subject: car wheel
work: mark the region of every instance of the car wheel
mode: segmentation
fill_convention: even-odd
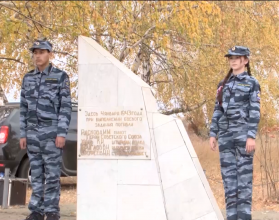
[[[30,163],[28,158],[27,158],[23,160],[19,168],[18,177],[21,178],[26,178],[24,179],[28,178],[28,180],[31,184],[31,174]]]

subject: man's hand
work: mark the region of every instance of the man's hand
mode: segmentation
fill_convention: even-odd
[[[56,147],[61,148],[63,148],[65,145],[65,138],[63,137],[57,136],[56,138],[56,142],[55,140]]]
[[[246,152],[249,153],[250,153],[255,150],[255,139],[249,138],[248,138],[246,142]]]
[[[26,144],[27,146],[26,141],[27,143],[26,139],[27,138],[20,138],[20,148],[22,149],[26,149]]]
[[[212,151],[216,151],[217,147],[217,145],[216,138],[214,137],[210,137],[210,146]]]

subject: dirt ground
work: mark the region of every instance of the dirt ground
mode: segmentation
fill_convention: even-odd
[[[9,209],[0,209],[0,220],[24,220],[29,213],[29,211],[26,204],[26,206],[20,207],[9,207]],[[61,220],[75,220],[76,218],[76,204],[63,204],[60,206],[61,210]]]
[[[11,207],[8,209],[0,209],[0,220],[24,220],[26,216],[27,216],[29,212],[27,208],[27,206],[23,207]],[[61,220],[75,220],[76,218],[76,204],[63,204],[60,206],[61,210]],[[253,220],[278,220],[279,218],[279,214],[278,212],[270,211],[257,211],[253,212]],[[225,214],[224,212],[223,210],[223,214]]]

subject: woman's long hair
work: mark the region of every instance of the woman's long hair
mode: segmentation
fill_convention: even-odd
[[[227,82],[233,71],[234,70],[230,69],[223,81],[222,86],[221,84],[222,88],[220,90],[218,89],[217,99],[219,103],[222,103],[223,91],[224,86]],[[247,66],[247,72],[250,77],[251,75],[251,71],[249,61],[248,62],[245,66],[246,68]]]

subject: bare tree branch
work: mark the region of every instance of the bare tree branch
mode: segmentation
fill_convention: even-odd
[[[124,54],[127,48],[127,41],[128,40],[124,39],[124,43],[123,48],[122,48],[120,53],[119,60],[122,61],[124,60]]]
[[[113,40],[112,36],[109,36],[108,44],[107,47],[110,53],[112,54],[114,49],[115,45],[113,45]]]
[[[131,11],[130,11],[126,8],[124,6],[122,1],[121,4],[122,8],[123,8],[128,12],[129,12],[130,15],[133,15]]]
[[[14,2],[15,1],[8,1],[10,2],[4,1],[0,3],[4,6],[12,7],[13,8],[17,8]],[[22,5],[21,5],[18,6],[22,7],[26,7]],[[27,6],[29,8],[32,6],[28,5]],[[27,2],[28,4],[28,1]]]
[[[142,80],[146,82],[146,83],[150,85],[151,68],[150,61],[150,54],[148,50],[144,49],[143,50],[145,51],[143,55],[142,68],[143,72],[142,70],[141,76]]]
[[[160,112],[163,114],[166,115],[170,115],[174,114],[183,113],[189,112],[195,110],[199,108],[203,105],[208,101],[210,100],[204,100],[204,101],[196,105],[189,107],[187,105],[185,109],[185,107],[175,108],[171,110],[167,111]]]
[[[145,46],[149,48],[149,51],[150,49],[153,53],[154,54],[159,58],[160,58],[161,63],[162,67],[163,65],[165,70],[166,69],[170,70],[173,74],[177,76],[176,72],[171,70],[174,69],[175,69],[175,65],[169,60],[168,60],[165,58],[160,54],[148,45],[144,43],[143,43]],[[172,66],[170,65],[171,63],[172,65]],[[166,64],[167,68],[165,66]]]
[[[171,68],[159,69],[157,71],[153,71],[153,74],[155,74],[159,73],[163,71],[166,71],[174,69],[181,69],[181,67],[175,67]]]
[[[175,43],[179,43],[177,44],[184,45],[182,44],[186,45],[195,46],[196,48],[196,45],[195,44],[184,41],[180,41],[175,39],[172,41]],[[209,47],[213,47],[218,48],[219,46],[220,45],[212,44],[199,44],[202,46]],[[179,38],[183,40],[185,40],[181,38],[181,37]]]
[[[11,2],[1,2],[0,5],[4,6],[13,7],[14,7],[14,4]]]
[[[12,58],[0,57],[0,59],[12,61],[14,61],[22,64],[24,65],[26,64],[17,59]]]
[[[142,6],[138,12],[138,13],[133,15],[135,21],[137,19],[139,15],[142,11],[146,5],[146,2],[144,2]],[[136,10],[135,11],[136,13]]]
[[[150,83],[150,87],[151,86],[155,84],[166,83],[172,83],[172,81],[154,81]]]
[[[132,65],[131,69],[136,75],[138,71],[138,69],[142,61],[142,49],[141,46],[136,56]]]
[[[11,1],[15,8],[19,10],[19,9],[14,2],[15,1]],[[27,0],[27,2],[26,5],[28,2]]]
[[[130,47],[124,46],[119,57],[120,62],[122,62],[126,57],[129,53],[131,48],[133,48],[139,45],[144,40],[148,37],[150,31],[151,31],[155,28],[155,24],[154,26],[150,27],[145,33],[139,41],[138,41]]]
[[[151,30],[155,29],[155,25],[151,27],[150,27],[145,33],[141,39],[133,45],[132,46],[131,48],[133,48],[137,46],[146,38],[147,38],[148,35],[150,31],[153,31]]]
[[[27,16],[26,16],[19,11],[12,8],[4,5],[4,4],[0,2],[0,6],[2,6],[11,10],[26,18],[27,19],[28,19],[36,23],[41,25],[41,26],[51,30],[52,32],[53,30],[52,29],[46,26],[40,22],[37,21]]]
[[[28,0],[25,5],[26,8],[29,14],[30,18],[33,19],[31,15],[30,11],[27,6],[28,2]],[[39,33],[41,33],[36,24],[33,20],[32,21],[33,23]]]
[[[54,50],[53,53],[56,53],[70,56],[76,59],[77,59],[77,57],[73,55],[71,55],[71,54],[67,52],[59,51]]]

